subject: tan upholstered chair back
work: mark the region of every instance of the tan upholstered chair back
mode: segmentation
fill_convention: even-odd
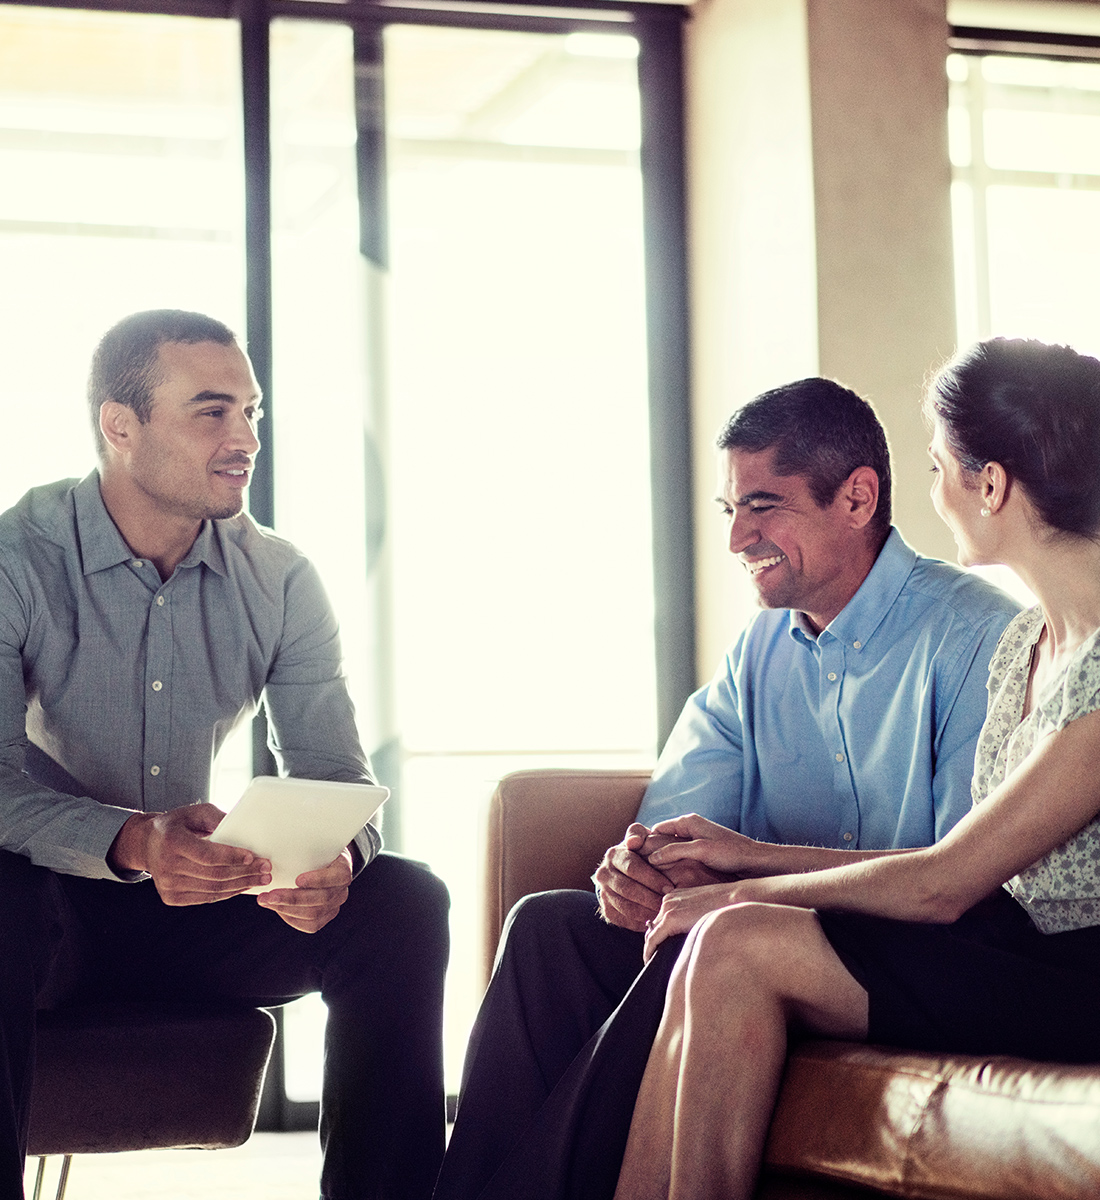
[[[485,923],[484,932],[486,980],[490,974],[504,920],[513,904],[527,894],[558,888],[592,888],[591,876],[606,849],[620,840],[636,814],[649,778],[649,771],[541,770],[516,772],[502,779],[491,800],[487,843]]]

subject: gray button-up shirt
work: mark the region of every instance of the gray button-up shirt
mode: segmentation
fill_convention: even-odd
[[[205,522],[189,553],[164,583],[152,562],[134,557],[104,507],[96,471],[81,481],[67,480],[33,489],[0,518],[0,845],[54,871],[91,877],[118,878],[104,860],[117,833],[134,811],[163,811],[208,799],[212,759],[234,726],[253,715],[263,697],[275,752],[285,774],[306,778],[370,782],[343,674],[337,624],[314,568],[298,550],[244,516]],[[356,840],[366,862],[378,851],[378,834],[369,826]],[[39,780],[57,778],[75,796],[44,786],[24,773],[25,764]]]

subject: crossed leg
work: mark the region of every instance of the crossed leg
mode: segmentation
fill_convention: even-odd
[[[752,1195],[785,1062],[788,1026],[832,1037],[860,1040],[867,1036],[868,995],[841,963],[811,910],[753,903],[715,911],[694,926],[669,986],[666,1006],[639,1093],[614,1200],[748,1200]]]

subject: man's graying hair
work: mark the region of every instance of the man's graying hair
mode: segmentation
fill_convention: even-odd
[[[107,447],[99,426],[100,410],[104,402],[112,400],[132,409],[140,422],[147,423],[151,415],[153,390],[160,381],[156,371],[158,348],[165,343],[191,344],[209,341],[222,345],[236,343],[236,335],[221,322],[199,313],[169,309],[160,309],[135,313],[120,320],[101,339],[93,355],[88,385],[88,398],[97,450],[101,458]]]
[[[858,466],[868,466],[877,473],[879,484],[878,504],[870,525],[885,539],[892,520],[890,455],[884,431],[871,405],[853,391],[830,379],[811,377],[762,393],[736,411],[717,437],[719,450],[774,451],[774,469],[778,475],[806,475],[813,500],[823,509],[833,501],[842,484]]]

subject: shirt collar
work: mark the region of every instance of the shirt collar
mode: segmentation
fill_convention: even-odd
[[[227,576],[227,571],[223,547],[218,532],[220,522],[207,519],[203,523],[193,545],[177,569],[204,564],[221,576]]]
[[[87,575],[133,560],[134,556],[105,507],[99,485],[99,471],[95,470],[77,484],[73,491],[76,521],[83,573]],[[198,535],[179,567],[189,567],[205,564],[222,576],[227,573],[223,550],[214,528],[216,522],[205,520]]]
[[[917,554],[906,543],[896,528],[892,529],[873,565],[854,596],[821,633],[821,637],[827,633],[858,650],[867,645],[904,586],[916,562]],[[789,633],[796,641],[817,640],[802,612],[791,610]]]

